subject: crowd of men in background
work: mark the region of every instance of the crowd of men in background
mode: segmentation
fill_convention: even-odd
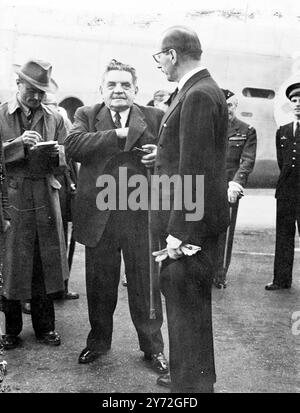
[[[0,226],[3,248],[0,278],[1,307],[5,314],[5,333],[0,341],[6,350],[19,347],[22,327],[22,304],[27,303],[25,311],[31,314],[33,330],[39,342],[56,347],[62,340],[55,328],[54,298],[79,299],[79,294],[69,291],[68,285],[75,240],[86,246],[86,279],[88,312],[91,329],[78,360],[81,364],[91,363],[111,348],[114,311],[116,307],[121,259],[124,259],[130,311],[144,358],[160,376],[157,384],[171,388],[172,392],[212,392],[215,379],[211,309],[211,286],[226,288],[239,202],[255,163],[257,141],[256,130],[236,117],[238,102],[234,93],[217,85],[201,62],[202,49],[197,34],[188,28],[177,26],[169,29],[162,35],[160,51],[153,55],[158,68],[165,74],[168,80],[179,85],[173,93],[160,89],[146,106],[135,104],[138,91],[136,71],[132,66],[113,60],[107,65],[101,84],[102,103],[78,108],[73,126],[56,101],[57,84],[52,80],[52,64],[34,58],[16,68],[18,91],[12,100],[0,105],[0,134],[2,142],[0,156]],[[198,222],[189,222],[184,218],[185,210],[175,210],[172,202],[169,211],[101,210],[97,204],[97,178],[109,173],[120,186],[119,167],[126,168],[128,178],[139,173],[148,179],[150,175],[204,175],[204,215]],[[291,287],[295,225],[300,216],[298,199],[300,127],[297,121],[279,129],[276,136],[277,156],[281,172],[277,189],[277,225],[274,281],[265,288],[271,290]],[[166,299],[170,351],[169,364],[164,354],[164,345],[160,329],[163,321],[159,286]],[[296,118],[300,120],[300,83],[291,85],[287,90]],[[68,224],[71,220],[73,224],[70,241]],[[173,201],[177,191],[176,184],[170,197]],[[159,265],[154,265],[154,260],[162,262],[159,275]]]

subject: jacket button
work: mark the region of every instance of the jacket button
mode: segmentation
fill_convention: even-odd
[[[296,152],[296,149],[294,149],[293,152]]]
[[[292,160],[295,160],[297,158],[293,157],[292,156]]]
[[[163,127],[166,128],[167,126],[166,122],[165,124],[164,122]]]
[[[293,167],[295,167],[294,163],[292,166]]]

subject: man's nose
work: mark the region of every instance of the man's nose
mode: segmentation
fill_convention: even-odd
[[[121,84],[117,84],[114,89],[114,92],[117,93],[123,93],[123,91],[124,91],[122,86]]]
[[[40,94],[41,96],[40,92],[36,92],[33,94],[33,98],[37,100],[41,99],[40,98]]]

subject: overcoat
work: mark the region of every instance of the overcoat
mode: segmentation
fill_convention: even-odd
[[[182,182],[186,176],[203,176],[202,191],[196,186],[182,189],[182,185],[178,185],[179,179],[175,182],[174,189],[170,189],[171,207],[167,210],[160,210],[154,217],[155,229],[159,231],[164,246],[166,242],[164,238],[169,234],[183,242],[201,246],[201,251],[190,257],[184,256],[177,260],[167,259],[163,263],[160,279],[161,289],[166,299],[169,338],[171,386],[171,392],[198,392],[209,389],[216,380],[215,374],[213,344],[211,306],[211,295],[212,265],[215,255],[217,236],[226,229],[229,219],[225,163],[226,157],[226,142],[228,118],[228,112],[224,95],[205,68],[190,77],[179,91],[165,114],[160,127],[158,149],[154,173],[160,176],[164,174],[171,176],[178,175]],[[203,214],[195,220],[188,220],[186,215],[189,210],[185,201],[183,207],[176,209],[175,196],[181,193],[185,194],[189,191],[193,193],[193,198],[200,197],[203,202]],[[162,199],[166,195],[162,192]]]
[[[28,151],[24,146],[21,136],[24,131],[20,116],[19,102],[15,99],[0,106],[0,135],[3,142],[8,184],[8,191],[9,211],[11,218],[11,227],[7,234],[3,271],[4,277],[3,295],[7,298],[17,300],[31,298],[31,288],[35,238],[38,236],[41,258],[44,272],[46,293],[53,293],[64,289],[64,281],[69,276],[58,193],[60,186],[53,174],[60,166],[65,165],[63,148],[61,144],[59,156],[50,160],[50,158],[38,150]],[[35,114],[30,129],[39,132],[44,141],[55,140],[62,144],[66,134],[63,118],[56,112],[42,104]]]

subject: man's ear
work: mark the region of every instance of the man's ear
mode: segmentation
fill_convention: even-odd
[[[100,93],[102,94],[103,92],[102,85],[100,85],[99,88]]]
[[[177,52],[175,49],[170,49],[169,52],[171,56],[171,61],[173,65],[178,61],[178,57]]]
[[[135,94],[137,94],[139,90],[138,86],[135,86]]]

